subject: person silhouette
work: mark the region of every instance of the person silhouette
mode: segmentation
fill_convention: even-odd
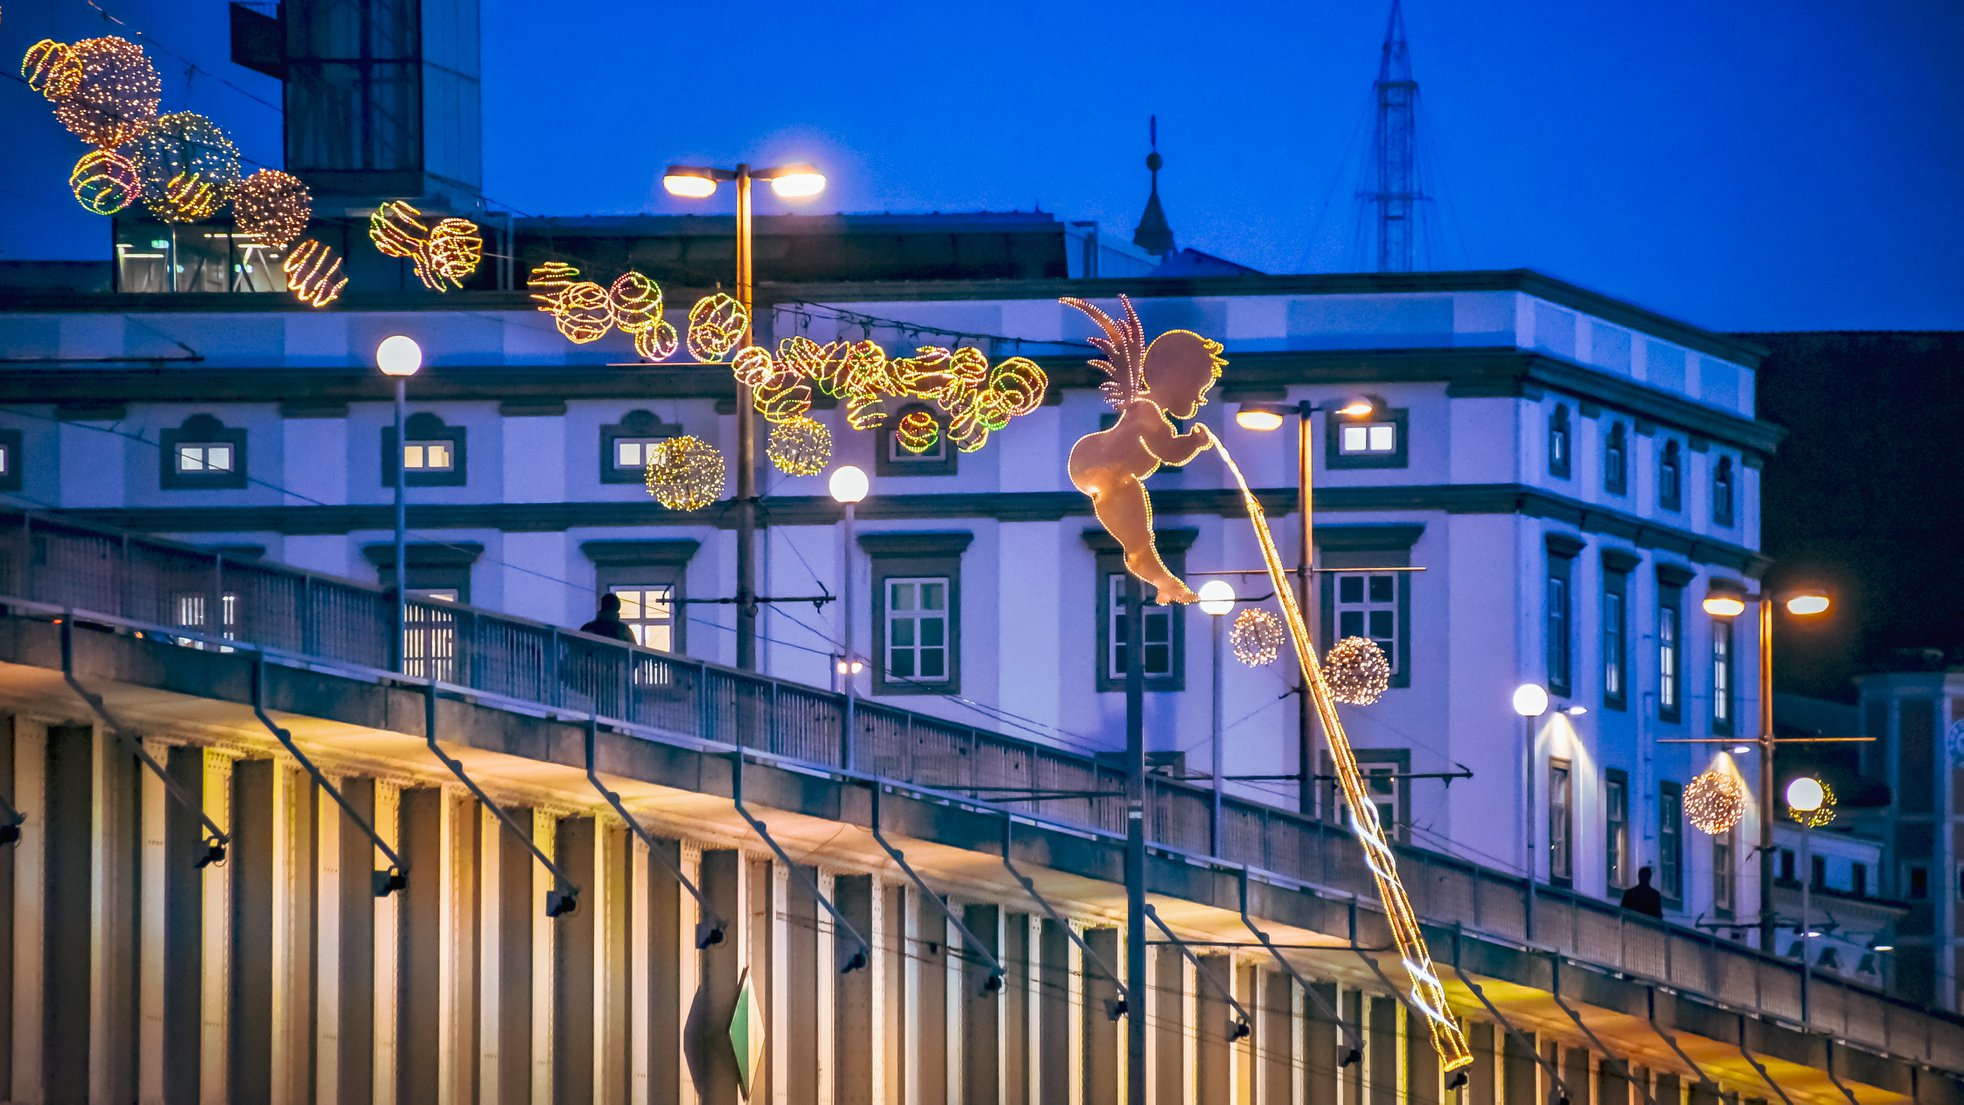
[[[580,627],[580,632],[630,643],[635,643],[633,632],[623,621],[620,614],[622,604],[619,595],[610,592],[601,596],[595,618]]]
[[[1651,885],[1652,868],[1647,865],[1639,868],[1637,884],[1625,890],[1620,901],[1621,908],[1659,919],[1663,918],[1663,903],[1661,893]]]

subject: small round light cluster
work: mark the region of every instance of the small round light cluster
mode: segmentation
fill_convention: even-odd
[[[1238,661],[1249,667],[1261,667],[1272,663],[1277,659],[1284,634],[1281,624],[1275,616],[1264,609],[1250,607],[1242,610],[1235,618],[1229,630],[1229,643]]]
[[[227,134],[207,117],[193,112],[175,112],[158,117],[136,142],[134,159],[142,177],[144,202],[154,216],[165,223],[192,223],[209,217],[228,201],[241,183],[239,152]]]
[[[80,41],[70,48],[81,73],[71,89],[57,100],[56,119],[88,144],[105,149],[117,147],[141,135],[156,119],[161,97],[161,80],[142,47],[114,35]],[[56,76],[41,88],[44,95],[64,77]]]
[[[830,463],[833,445],[831,433],[823,423],[808,417],[797,417],[773,423],[766,444],[766,454],[779,471],[792,476],[810,476],[822,472]]]
[[[420,251],[429,234],[428,227],[421,221],[421,212],[403,200],[383,201],[370,217],[369,236],[378,251],[387,256],[403,259],[413,259]]]
[[[1815,809],[1803,811],[1789,807],[1787,812],[1790,819],[1808,828],[1819,828],[1830,824],[1836,816],[1836,795],[1825,779],[1814,779],[1821,789],[1820,805]]]
[[[635,336],[654,329],[661,323],[664,304],[663,292],[658,283],[638,271],[630,270],[615,279],[609,289],[609,293],[615,325],[624,332]]]
[[[478,226],[470,220],[455,217],[441,219],[431,229],[427,239],[413,258],[414,272],[427,288],[441,292],[460,287],[475,272],[482,260],[483,242]]]
[[[1352,705],[1365,706],[1377,702],[1390,687],[1391,665],[1381,647],[1373,639],[1352,635],[1339,641],[1328,651],[1323,670],[1326,683],[1336,701]]]
[[[245,178],[233,200],[233,214],[238,229],[271,248],[282,249],[302,237],[312,216],[312,198],[310,190],[299,178],[279,170],[261,169]]]
[[[727,294],[717,293],[699,300],[691,309],[688,320],[687,345],[691,355],[701,362],[709,363],[719,362],[742,342],[748,327],[748,315],[741,303]]]
[[[93,150],[79,159],[71,173],[70,182],[72,192],[84,208],[98,215],[112,215],[122,210],[142,194],[142,184],[135,163],[113,150]]]
[[[666,439],[652,447],[645,473],[645,482],[649,493],[666,508],[679,511],[694,511],[715,503],[723,493],[726,470],[724,459],[714,447],[701,439],[686,435]]]
[[[607,289],[592,281],[575,281],[561,289],[555,301],[553,311],[555,326],[563,336],[576,344],[588,344],[603,337],[612,329],[613,319],[610,297]]]
[[[895,427],[894,434],[895,440],[903,450],[911,454],[921,454],[934,447],[939,437],[939,427],[932,414],[924,410],[915,409],[903,415]]]
[[[1698,775],[1686,786],[1682,798],[1684,812],[1695,828],[1709,835],[1717,835],[1728,831],[1738,823],[1747,808],[1748,798],[1746,787],[1735,771],[1723,768],[1713,768]]]
[[[672,324],[662,318],[653,327],[633,334],[635,351],[644,359],[657,362],[665,360],[674,354],[680,346],[680,336]]]
[[[74,93],[83,80],[83,71],[80,55],[68,45],[44,38],[31,46],[24,56],[20,73],[30,88],[42,94],[47,100],[57,103]]]
[[[316,308],[323,307],[335,301],[349,281],[341,272],[341,260],[331,248],[316,240],[308,239],[295,246],[282,264],[290,289],[301,302]]]

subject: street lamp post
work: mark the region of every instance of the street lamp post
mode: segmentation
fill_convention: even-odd
[[[1755,743],[1760,757],[1757,794],[1760,837],[1758,864],[1760,903],[1760,948],[1771,955],[1775,950],[1776,917],[1772,899],[1773,871],[1773,810],[1775,787],[1774,751],[1776,743],[1773,709],[1772,645],[1774,596],[1763,591],[1755,601],[1758,609],[1758,733]],[[1732,619],[1746,613],[1747,597],[1732,591],[1715,590],[1702,601],[1703,610],[1713,618]],[[1791,615],[1804,617],[1824,613],[1830,606],[1830,598],[1817,591],[1803,591],[1788,596],[1783,604]]]
[[[1223,635],[1225,618],[1234,608],[1236,597],[1232,584],[1222,578],[1205,581],[1200,589],[1198,604],[1203,612],[1210,616],[1212,644],[1211,667],[1211,763],[1212,797],[1210,828],[1210,840],[1214,855],[1222,855],[1222,817],[1224,786],[1224,757],[1222,700],[1223,690]]]
[[[1819,780],[1803,776],[1792,781],[1786,789],[1786,800],[1801,827],[1801,854],[1799,875],[1801,882],[1801,913],[1799,939],[1801,954],[1800,1001],[1803,1024],[1812,1023],[1809,1014],[1809,988],[1811,961],[1811,947],[1807,942],[1815,936],[1811,924],[1811,830],[1815,815],[1826,801],[1826,792]]]
[[[1236,423],[1243,429],[1268,433],[1279,429],[1292,414],[1298,421],[1297,464],[1299,507],[1302,515],[1300,557],[1297,579],[1299,609],[1307,613],[1312,610],[1311,581],[1314,554],[1312,493],[1313,489],[1312,414],[1330,409],[1351,418],[1368,417],[1375,406],[1369,399],[1354,398],[1335,408],[1305,400],[1295,404],[1245,403],[1236,412]],[[1306,686],[1298,685],[1298,764],[1299,810],[1307,817],[1315,813],[1315,794],[1311,786],[1315,725],[1314,704]]]
[[[732,169],[673,165],[664,172],[664,190],[680,198],[701,199],[714,195],[721,181],[734,181],[736,197],[736,296],[744,310],[746,321],[739,345],[752,343],[754,305],[753,282],[752,180],[767,180],[780,199],[801,199],[817,195],[825,186],[825,178],[809,165],[797,164],[759,170],[741,162]],[[737,595],[736,659],[738,667],[755,671],[757,630],[755,539],[757,495],[756,418],[750,388],[739,380],[736,384],[737,518]]]
[[[376,349],[376,362],[380,372],[394,380],[394,561],[395,621],[390,653],[395,670],[402,673],[406,667],[405,645],[406,631],[406,443],[404,437],[406,380],[418,372],[422,363],[422,351],[415,339],[402,335],[394,335],[384,339]]]
[[[1535,767],[1535,721],[1546,713],[1549,707],[1549,698],[1545,689],[1538,684],[1524,683],[1517,687],[1512,696],[1513,710],[1522,718],[1524,730],[1522,758],[1522,822],[1521,826],[1524,876],[1526,880],[1526,930],[1531,935],[1537,873],[1535,811],[1533,799]]]
[[[869,482],[864,470],[852,465],[843,465],[834,470],[829,481],[829,491],[833,499],[842,505],[844,510],[843,549],[841,561],[842,625],[842,657],[837,664],[837,676],[843,679],[846,694],[845,725],[842,747],[842,765],[851,771],[857,677],[862,667],[854,649],[854,570],[853,557],[856,505],[867,497]]]

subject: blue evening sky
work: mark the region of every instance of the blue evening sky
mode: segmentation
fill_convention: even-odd
[[[1389,0],[1206,3],[1001,0],[991,3],[794,2],[656,3],[482,0],[487,195],[522,212],[563,214],[686,210],[660,193],[658,173],[669,160],[812,159],[832,178],[817,211],[1043,209],[1129,235],[1145,197],[1146,116],[1160,116],[1163,201],[1179,241],[1270,271],[1349,271],[1371,263],[1356,195],[1367,167],[1370,95]],[[1406,15],[1421,93],[1421,153],[1434,194],[1421,252],[1435,268],[1531,267],[1716,329],[1964,328],[1964,3],[1953,0],[1657,0],[1642,4],[1576,0],[1407,0]],[[66,170],[81,151],[22,84],[0,81],[1,258],[102,256],[107,233],[66,195]],[[227,63],[226,6],[219,0],[102,0],[161,43],[274,103],[277,84]],[[235,131],[248,157],[278,163],[278,114],[165,56],[166,106],[200,109]],[[0,46],[12,58],[35,39],[104,33],[83,0],[9,0],[0,19]]]

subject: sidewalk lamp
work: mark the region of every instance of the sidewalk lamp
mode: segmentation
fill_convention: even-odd
[[[842,655],[835,663],[835,682],[843,682],[847,697],[846,712],[846,755],[850,757],[852,728],[858,676],[864,666],[857,656],[854,647],[854,569],[853,556],[856,506],[865,499],[869,491],[869,481],[865,471],[853,465],[842,465],[834,470],[829,479],[829,491],[832,498],[844,507],[843,553],[841,558],[842,628]]]
[[[1548,712],[1550,701],[1547,692],[1541,685],[1532,682],[1519,685],[1512,694],[1512,708],[1523,719],[1524,741],[1522,748],[1522,813],[1523,871],[1527,882],[1530,919],[1536,877],[1534,811],[1534,770],[1535,720]]]
[[[1242,429],[1257,432],[1271,432],[1281,429],[1291,415],[1298,420],[1297,462],[1298,472],[1298,502],[1302,517],[1300,557],[1297,582],[1299,607],[1307,617],[1312,608],[1310,583],[1314,556],[1313,527],[1313,492],[1312,414],[1328,410],[1352,419],[1366,418],[1376,411],[1372,400],[1355,396],[1334,407],[1305,400],[1294,403],[1245,402],[1236,410],[1235,422]],[[1298,692],[1299,809],[1307,816],[1314,813],[1314,793],[1310,783],[1315,728],[1313,699],[1305,685]]]
[[[397,672],[405,670],[406,600],[406,527],[404,410],[407,379],[419,372],[423,359],[422,349],[414,339],[404,335],[392,335],[384,339],[376,348],[375,361],[382,374],[394,380],[394,561],[395,625],[391,650]]]
[[[1790,813],[1801,826],[1800,868],[1797,873],[1801,883],[1801,914],[1797,946],[1800,952],[1801,990],[1801,1008],[1803,1023],[1808,1018],[1811,947],[1805,942],[1820,935],[1811,922],[1811,888],[1812,880],[1811,831],[1819,812],[1828,799],[1824,785],[1816,778],[1803,776],[1790,781],[1785,794]]]
[[[1223,708],[1223,635],[1226,616],[1233,611],[1237,598],[1233,585],[1225,579],[1216,578],[1205,581],[1199,589],[1198,605],[1203,612],[1210,616],[1212,644],[1211,746],[1212,796],[1211,821],[1211,839],[1216,855],[1220,854],[1224,779]]]

